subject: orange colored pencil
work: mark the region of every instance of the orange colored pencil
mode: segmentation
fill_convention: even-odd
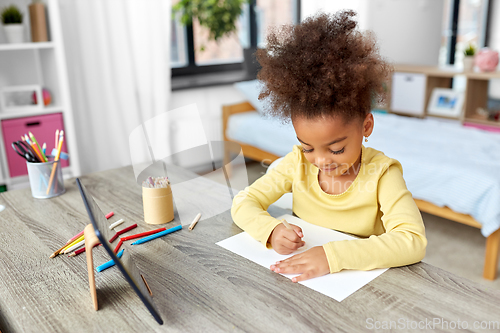
[[[61,247],[61,248],[57,250],[53,253],[51,255],[49,258],[52,258],[56,256],[66,248],[75,240],[81,236],[83,235],[83,230],[82,232],[78,234],[66,242],[66,244]]]
[[[26,141],[30,143],[29,144],[35,152],[37,156],[40,161],[40,162],[44,162],[45,161],[40,153],[37,148],[32,141],[28,140],[28,138],[25,134],[26,138]]]
[[[39,152],[42,158],[42,162],[48,162],[48,160],[43,152],[42,148],[41,148],[36,139],[34,135],[30,132],[29,133],[29,134],[31,141],[35,146]]]
[[[55,172],[57,168],[57,166],[61,151],[63,142],[64,140],[63,131],[61,131],[60,138],[58,145],[58,148],[57,153],[54,160],[55,162],[53,165],[51,174],[48,187],[47,188],[46,194],[48,195],[52,186],[52,183],[54,179]]]
[[[69,244],[67,243],[59,249],[55,251],[55,252],[51,254],[49,258],[52,258],[58,255],[59,253],[60,255],[60,252]]]

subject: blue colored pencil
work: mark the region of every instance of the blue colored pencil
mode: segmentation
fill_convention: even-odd
[[[100,272],[106,269],[115,265],[115,262],[112,260],[109,261],[101,265],[96,268],[97,271]],[[118,258],[121,258],[123,254],[124,250],[123,248],[117,255]]]
[[[136,245],[144,243],[157,238],[182,229],[182,225],[177,225],[179,226],[174,227],[158,233],[142,238],[132,243],[131,245]]]

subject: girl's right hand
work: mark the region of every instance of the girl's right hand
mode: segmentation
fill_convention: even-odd
[[[303,234],[301,228],[295,225],[291,224],[289,225],[294,229],[292,230],[286,228],[282,222],[275,227],[270,236],[269,241],[274,250],[279,254],[285,255],[290,254],[294,251],[306,244],[302,240]]]

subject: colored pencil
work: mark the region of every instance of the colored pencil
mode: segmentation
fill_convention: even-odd
[[[151,235],[162,231],[166,230],[166,228],[160,228],[158,229],[157,229],[141,233],[128,236],[121,238],[121,240],[125,241],[129,240],[143,237]]]
[[[63,251],[70,247],[83,240],[84,240],[84,235],[83,235],[79,237],[72,242],[66,245],[64,249],[60,252],[65,252]]]
[[[97,271],[100,272],[106,269],[115,265],[115,262],[112,260],[109,261],[101,265],[96,268]],[[117,255],[118,258],[121,258],[123,254],[124,250],[123,248]]]
[[[128,227],[116,232],[116,234],[108,241],[111,243],[120,235],[133,229],[137,227],[137,224],[135,224]]]
[[[70,247],[68,247],[68,248],[64,250],[64,254],[66,254],[70,252],[79,248],[80,247],[85,245],[85,240],[83,240],[79,242]]]
[[[120,248],[123,243],[123,239],[122,241],[121,237],[117,245],[114,250],[115,255]]]
[[[282,219],[281,221],[286,228],[292,230],[294,230],[290,225],[285,219]]]
[[[83,235],[84,231],[81,231],[81,232],[74,236],[70,239],[68,240],[67,244],[73,241],[79,237]]]
[[[193,229],[199,220],[201,216],[201,213],[198,213],[191,224],[188,229],[191,230]]]
[[[34,135],[30,132],[28,132],[31,140],[32,140],[33,143],[40,152],[41,154],[42,159],[43,157],[43,162],[47,162],[48,160],[43,152],[42,148],[41,148],[36,139]]]
[[[38,160],[37,154],[36,153],[29,143],[26,139],[26,138],[23,134],[21,137],[24,142],[28,143],[28,147],[31,152],[35,157]]]
[[[114,229],[115,227],[125,222],[123,219],[121,219],[111,224],[109,227],[110,230]]]
[[[46,195],[48,195],[52,186],[52,183],[54,179],[55,171],[56,171],[59,158],[62,147],[63,141],[64,140],[63,131],[61,131],[60,136],[59,144],[58,146],[58,150],[54,160],[55,162],[53,165],[51,174],[49,182],[49,186],[47,188]]]
[[[44,141],[42,148],[43,154],[47,153],[46,152],[46,144]]]
[[[83,230],[82,232],[73,237],[69,240],[67,241],[65,245],[64,245],[59,249],[54,252],[54,254],[53,252],[49,258],[52,258],[58,255],[62,250],[66,248],[68,244],[72,242],[74,240],[82,235],[83,235]]]
[[[149,236],[138,240],[131,244],[132,245],[137,245],[142,244],[149,241],[163,236],[168,234],[182,229],[182,225],[179,225],[177,226],[166,230]]]
[[[75,251],[69,255],[68,256],[68,257],[72,257],[82,253],[86,251],[86,248],[85,247],[81,249],[79,249]],[[97,246],[101,245],[101,243],[97,243],[99,244],[94,245],[94,247]]]
[[[110,212],[109,213],[105,215],[106,219],[108,219],[114,215],[114,212],[112,211]]]
[[[32,149],[36,154],[36,155],[40,162],[44,162],[45,161],[42,157],[40,153],[37,148],[31,140],[30,141],[28,137],[25,133],[25,138],[28,143],[32,148]]]
[[[153,296],[152,292],[150,288],[143,275],[141,273],[141,278],[142,278],[145,285],[151,297],[152,296]]]
[[[48,258],[52,258],[56,256],[65,248],[67,247],[65,246],[67,246],[69,242],[66,243],[66,244],[59,249],[52,253],[50,257]]]
[[[59,129],[56,129],[55,136],[55,144],[54,146],[57,150],[58,145],[59,131]]]

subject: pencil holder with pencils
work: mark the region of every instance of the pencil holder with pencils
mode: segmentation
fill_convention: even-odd
[[[37,163],[26,162],[27,166],[32,196],[35,198],[43,199],[50,198],[63,194],[65,191],[60,161],[49,161],[51,162]]]
[[[146,223],[151,224],[163,224],[172,221],[174,217],[173,198],[170,184],[166,178],[158,178],[148,177],[148,180],[143,183],[142,190],[144,217]]]

